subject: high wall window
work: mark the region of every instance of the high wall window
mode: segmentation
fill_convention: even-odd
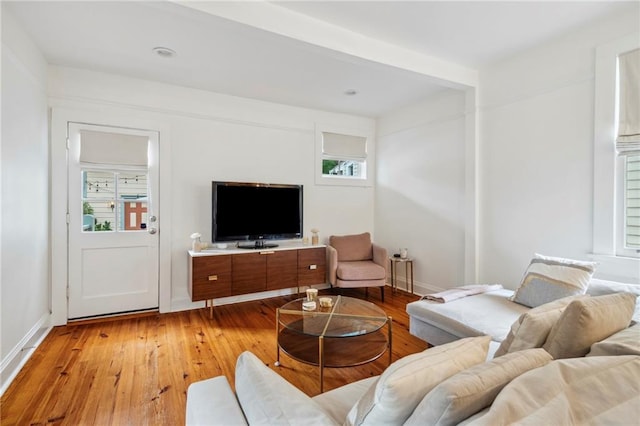
[[[350,130],[332,128],[325,126],[318,126],[316,133],[316,172],[316,183],[330,185],[372,186],[372,176],[371,169],[373,164],[373,142],[371,137],[361,132]]]

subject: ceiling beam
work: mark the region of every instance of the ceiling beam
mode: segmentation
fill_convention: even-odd
[[[432,78],[437,83],[447,87],[458,88],[477,87],[479,71],[431,56],[426,55],[351,31],[342,27],[263,1],[213,2],[196,2],[180,0],[171,0],[172,2],[188,8],[260,29],[362,59],[414,72]]]

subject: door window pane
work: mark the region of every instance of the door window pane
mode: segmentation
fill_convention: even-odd
[[[147,217],[147,172],[138,172],[107,170],[82,170],[82,228],[83,232],[108,231],[138,231],[146,229]]]

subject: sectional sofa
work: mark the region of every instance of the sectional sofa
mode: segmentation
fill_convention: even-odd
[[[237,362],[234,392],[224,376],[193,383],[189,388],[187,398],[186,425],[280,424],[285,425],[403,425],[600,424],[625,424],[640,418],[640,324],[636,324],[639,286],[591,279],[593,268],[588,267],[585,274],[574,272],[584,267],[579,263],[568,265],[546,257],[533,261],[517,291],[500,290],[441,304],[421,300],[406,307],[411,317],[411,332],[437,345],[422,352],[404,357],[390,365],[381,376],[361,380],[311,398],[289,383],[250,352],[242,353]]]

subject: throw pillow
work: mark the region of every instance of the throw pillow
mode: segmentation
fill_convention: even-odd
[[[443,345],[430,348],[422,352],[404,357],[390,365],[353,407],[347,416],[345,425],[364,425],[401,424],[406,421],[419,403],[429,391],[442,381],[461,371],[485,361],[490,339],[489,335],[462,339]]]
[[[245,351],[239,356],[236,364],[235,381],[236,393],[247,421],[251,425],[295,424],[316,425],[336,425],[335,421],[318,403],[270,369],[251,352]]]
[[[512,325],[509,334],[501,343],[494,355],[495,358],[511,352],[534,348],[541,348],[545,342],[551,329],[560,317],[563,311],[569,303],[577,298],[588,297],[586,296],[569,296],[531,309],[520,316]]]
[[[581,295],[585,293],[596,266],[595,262],[580,261],[554,257],[549,257],[535,254],[519,286],[511,300],[520,304],[531,307],[536,307],[560,298],[575,295]]]
[[[591,349],[587,356],[607,356],[630,355],[640,355],[640,324],[636,324],[636,325],[626,328],[599,342],[597,342],[591,346]]]
[[[545,365],[553,359],[543,348],[526,350],[509,354],[486,363],[480,364],[463,371],[451,377],[438,385],[424,398],[404,425],[414,426],[429,425],[455,425],[490,405],[501,390],[505,386],[515,378],[528,371]]]
[[[582,357],[588,353],[591,345],[608,337],[629,326],[635,308],[636,296],[630,293],[619,293],[608,295],[584,298],[572,301],[564,310],[557,323],[553,326],[543,347],[556,359]]]

